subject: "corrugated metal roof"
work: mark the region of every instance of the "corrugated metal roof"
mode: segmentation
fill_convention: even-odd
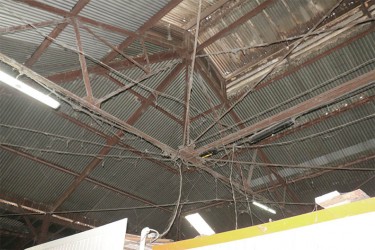
[[[23,151],[77,173],[82,172],[114,135],[118,129],[81,112],[79,107],[62,102],[60,109],[56,112],[5,87],[0,87],[0,123],[41,131],[41,133],[22,131],[18,128],[0,127],[0,143],[33,148]],[[366,36],[327,55],[293,73],[271,83],[248,95],[234,110],[247,127],[374,69],[375,65],[374,31]],[[334,166],[356,160],[375,151],[374,117],[316,138],[300,141],[298,139],[374,114],[375,106],[372,101],[285,136],[273,143],[297,140],[292,144],[262,148],[265,157],[256,156],[254,162],[261,162],[267,158],[271,163]],[[165,168],[178,169],[173,162],[161,157],[163,152],[145,140],[125,132],[120,141],[139,151],[139,155],[116,144],[88,176],[91,178],[158,204],[175,203],[178,197],[179,175]],[[303,1],[279,0],[240,26],[229,35],[206,48],[205,53],[268,42],[305,32],[333,5],[335,1]],[[19,157],[7,150],[1,150],[0,191],[49,205],[54,203],[74,180],[74,176],[54,169],[25,157]],[[182,144],[186,81],[185,66],[175,79],[171,81],[162,95],[156,95],[154,103],[142,112],[140,117],[132,119],[132,125],[151,136],[176,149]],[[193,202],[183,206],[183,213],[222,199],[227,200],[218,206],[201,211],[217,232],[234,229],[235,221],[231,187],[203,171],[190,166],[184,166],[182,202]],[[296,181],[318,170],[279,167],[274,169],[289,184],[290,188],[302,202],[313,203],[313,198],[334,188],[344,192],[363,185],[365,191],[374,196],[372,171],[333,171],[306,181]],[[169,1],[106,1],[92,0],[83,10],[80,15],[121,28],[135,31]],[[163,82],[181,60],[172,60],[151,64],[153,71],[165,69],[143,81],[141,86],[134,86],[131,91],[121,93],[102,104],[101,109],[126,122],[141,106],[144,99]],[[58,210],[69,210],[143,207],[144,203],[84,180]],[[299,211],[297,206],[273,204],[294,201],[294,197],[282,187],[276,188],[276,192],[270,191],[278,180],[265,166],[255,166],[249,186],[255,191],[266,190],[254,198],[268,200],[279,213],[271,219],[279,219]],[[129,216],[130,231],[138,233],[145,225],[163,231],[172,214],[152,207],[109,212],[83,212],[83,216],[107,222]],[[202,21],[200,42],[204,41],[265,1],[229,1],[207,19]],[[44,76],[79,69],[78,55],[52,43],[32,68]],[[44,37],[30,30],[0,35],[0,51],[23,63],[31,56]],[[184,39],[182,27],[195,18],[197,3],[191,0],[186,0],[155,26],[152,32],[167,38],[169,21],[172,35],[171,47]],[[245,64],[258,62],[285,45],[281,44],[266,48],[210,57],[224,76],[233,72],[238,75]],[[190,116],[195,117],[215,106],[219,117],[226,109],[204,78],[196,72],[194,76]],[[375,94],[375,88],[367,88],[364,92],[298,118],[295,127],[358,100]],[[211,169],[239,184],[249,173],[249,164],[212,164],[207,160]],[[20,3],[6,0],[6,4],[31,23],[61,18]],[[196,144],[197,148],[239,129],[234,126],[236,119],[228,114],[221,120],[222,126],[216,125]],[[100,98],[118,89],[117,85],[107,77],[89,72],[94,98]],[[87,54],[98,59],[102,58],[111,50],[81,28],[83,48]],[[276,76],[338,45],[338,40],[332,40],[319,50],[313,50],[305,57],[292,58],[285,67],[274,72],[271,76]],[[198,118],[190,124],[191,137],[195,138],[216,120],[216,116],[211,113]],[[249,208],[242,195],[236,192],[240,227],[250,225]],[[85,24],[114,45],[118,45],[128,37],[115,32]],[[110,73],[116,80],[126,84],[130,82],[124,78],[138,79],[146,73],[135,66],[120,70],[125,77]],[[82,98],[86,95],[83,78],[58,84]],[[75,48],[75,34],[70,24],[56,39]],[[22,24],[0,8],[0,27],[9,27]],[[254,223],[267,222],[270,215],[250,205]],[[138,39],[123,51],[131,57],[144,54]],[[45,1],[55,7],[69,11],[77,1]],[[146,41],[145,45],[149,54],[170,50]],[[253,161],[254,148],[233,158],[242,161]],[[347,35],[346,40],[369,28],[370,24],[354,28]],[[207,0],[203,2],[203,11],[222,1]],[[371,168],[375,160],[370,160],[353,166]],[[219,151],[215,159],[231,153],[231,149]],[[10,67],[0,64],[1,70],[17,75]],[[138,158],[141,153],[150,153],[155,159]],[[168,117],[161,108],[175,116],[180,122]],[[50,33],[53,26],[40,28],[43,32]],[[97,64],[87,59],[88,66]],[[21,76],[30,85],[37,85]],[[229,129],[220,134],[222,127]],[[46,150],[61,152],[40,152]],[[176,50],[183,56],[184,51]],[[57,135],[66,137],[57,139]]]
[[[4,36],[0,36],[0,51],[6,55],[21,63],[25,62],[29,57],[35,50],[37,48],[38,44],[31,44],[27,42],[18,40],[18,41],[8,38]],[[18,46],[14,46],[15,42],[17,42]]]
[[[125,54],[131,56],[140,56],[144,54],[143,47],[139,40],[135,40],[131,45],[127,47],[124,51]],[[167,49],[157,45],[155,45],[149,42],[145,41],[144,44],[145,47],[148,54],[148,55],[160,52],[167,51],[169,50]],[[121,54],[120,56],[119,54],[118,58],[122,58]]]
[[[179,27],[182,28],[189,22],[193,20],[196,20],[196,16],[198,11],[198,5],[197,1],[193,0],[186,0],[181,2],[178,6],[171,11],[165,16],[164,16],[162,20],[168,23],[170,23]],[[203,0],[202,3],[202,9],[201,11],[203,12],[208,8],[218,2],[218,0]]]
[[[149,107],[143,114],[140,119],[136,122],[135,127],[145,132],[153,137],[170,146],[176,149],[181,145],[182,141],[182,127],[176,122],[170,118],[165,116],[159,111],[153,107]],[[163,120],[159,118],[164,116]],[[164,128],[161,131],[160,128]]]
[[[2,150],[2,161],[0,185],[1,192],[14,195],[20,197],[25,197],[36,202],[40,202],[46,204],[52,204],[64,191],[73,181],[73,177],[64,173],[58,172],[48,167],[26,159],[25,158],[17,157],[13,154],[6,152]],[[25,188],[25,183],[27,183],[27,188]],[[54,181],[51,181],[52,177]]]
[[[68,11],[72,10],[75,5],[76,5],[77,1],[78,0],[35,0],[41,3],[43,3],[53,7],[58,8],[63,10]]]
[[[162,204],[172,202],[177,199],[178,176],[164,169],[160,166],[145,159],[125,159],[121,160],[115,159],[106,159],[103,166],[98,167],[91,173],[90,177],[109,184],[122,190],[125,190],[136,195],[153,202]],[[164,193],[163,197],[158,196],[161,192]],[[134,157],[136,155],[130,154]]]
[[[81,16],[86,17],[93,19],[98,19],[105,23],[128,30],[132,31],[136,31],[140,27],[151,17],[155,14],[166,5],[169,1],[165,0],[157,1],[148,0],[132,1],[122,2],[124,1],[113,1],[105,2],[98,0],[92,0],[80,13]]]
[[[29,6],[29,5],[25,4],[20,1],[5,0],[1,2],[0,9],[0,27],[8,27],[12,26],[25,25],[25,20],[27,24],[28,23],[33,23],[45,21],[49,20],[53,20],[61,18],[61,17],[52,13],[35,8]]]
[[[372,45],[375,33],[371,33],[363,38],[362,38],[339,50],[335,51],[319,60],[315,62],[309,67],[305,67],[290,75],[284,77],[250,94],[233,109],[245,123],[248,126],[282,111],[328,90],[373,69],[375,64],[375,51]],[[202,140],[209,137],[207,134]]]

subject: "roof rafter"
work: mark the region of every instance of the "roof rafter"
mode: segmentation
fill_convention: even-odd
[[[198,155],[204,152],[221,146],[222,145],[227,145],[247,136],[260,130],[268,127],[273,124],[276,124],[290,118],[296,117],[309,111],[319,107],[327,104],[354,91],[364,87],[372,83],[375,79],[375,71],[373,70],[341,85],[312,98],[275,115],[236,132],[228,135],[225,137],[208,144],[196,150],[195,150],[194,154]]]
[[[82,77],[81,69],[63,72],[48,76],[47,77],[48,80],[58,83],[68,82]],[[167,52],[162,52],[153,54],[148,56],[149,60],[151,64],[166,61],[176,59],[180,57],[176,52]],[[135,67],[133,63],[126,59],[122,60],[109,63],[108,66],[116,70],[122,70]],[[101,75],[110,73],[109,70],[99,65],[88,67],[88,71],[92,74]],[[138,57],[134,57],[133,60],[139,63],[143,63],[146,59],[143,55]]]
[[[271,4],[272,4],[277,0],[266,0],[266,1],[262,3],[255,8],[226,27],[202,43],[198,46],[197,51],[200,51],[215,42],[219,39],[229,34],[234,31],[237,27],[241,25],[247,21],[251,18],[257,15],[261,12]]]
[[[90,24],[96,27],[97,27],[110,31],[128,36],[133,36],[137,35],[133,32],[120,28],[100,22],[95,20],[77,15],[76,14],[77,19],[82,22]],[[49,5],[38,1],[32,0],[15,0],[15,1],[26,4],[32,7],[40,9],[57,15],[67,17],[65,16],[69,16],[69,12]]]
[[[29,216],[40,219],[41,216],[45,216],[48,212],[49,208],[46,204],[37,203],[23,198],[10,196],[9,194],[0,193],[0,207],[3,207],[4,209],[13,213],[19,213],[19,209],[17,204],[21,205],[23,209],[27,211],[35,214]],[[81,231],[84,231],[91,228],[90,226],[95,226],[102,223],[96,220],[92,221],[87,218],[79,216],[75,216],[74,220],[70,215],[65,215],[63,218],[59,216],[52,216],[51,222]],[[36,210],[41,212],[37,214]],[[15,203],[14,204],[8,204],[10,203]]]
[[[97,157],[88,164],[83,171],[66,190],[55,202],[52,206],[51,211],[53,212],[65,202],[72,194],[85,179],[96,167],[100,165],[104,158],[111,150],[113,146],[119,143],[120,139],[124,134],[124,132],[120,131],[115,135],[107,140],[107,145],[101,149]],[[134,125],[138,121],[142,115],[148,108],[151,105],[150,102],[145,102],[127,119],[126,124],[130,125]],[[174,69],[172,71],[156,89],[156,91],[162,92],[173,80],[178,74],[181,70],[184,65],[180,64]],[[150,94],[148,98],[149,99],[155,98],[155,94]]]
[[[181,0],[171,0],[169,3],[160,10],[153,16],[140,27],[137,32],[138,36],[139,36],[143,35],[146,31],[153,27],[157,22],[158,21],[169,12],[179,4],[183,1]],[[116,47],[118,48],[116,49],[123,50],[126,48],[136,40],[136,37],[129,37]],[[114,50],[113,50],[101,60],[105,63],[107,63],[114,59],[117,55],[118,53]]]
[[[309,179],[317,177],[330,172],[334,171],[336,170],[330,169],[328,170],[321,170],[315,171],[311,173],[288,180],[283,183],[281,182],[277,184],[270,187],[262,188],[254,191],[255,194],[260,194],[264,192],[269,192],[274,190],[285,185],[291,184],[292,183],[296,183],[306,179]],[[352,167],[354,168],[354,166],[370,160],[375,159],[375,154],[369,154],[371,155],[362,156],[355,160],[341,164],[335,166],[336,169]],[[184,214],[188,214],[193,212],[197,212],[204,209],[221,205],[222,204],[227,203],[224,201],[219,201],[215,202],[210,203],[212,204],[205,205],[201,207],[190,210],[184,211]]]
[[[69,20],[69,18],[60,18],[62,19],[51,20],[33,23],[29,24],[21,25],[6,27],[0,27],[0,34],[4,34],[11,33],[20,32],[30,30],[37,28],[41,28],[50,26],[54,26],[59,24],[68,22]]]
[[[43,85],[48,88],[52,89],[57,92],[82,106],[84,108],[96,114],[101,116],[101,118],[115,126],[120,129],[144,139],[145,140],[162,150],[165,154],[173,156],[177,155],[176,150],[154,138],[134,127],[114,116],[90,103],[82,98],[69,91],[40,75],[16,61],[1,53],[0,54],[0,61],[1,61],[10,66],[23,73],[31,79],[36,82]]]
[[[43,41],[40,45],[34,52],[30,58],[24,63],[26,67],[31,67],[41,56],[44,52],[50,45],[53,41],[52,39],[53,39],[57,38],[68,25],[68,23],[60,23],[54,28],[48,36]],[[79,0],[72,10],[65,15],[63,16],[68,17],[73,17],[77,15],[90,1],[91,0]]]
[[[224,5],[228,2],[230,1],[228,0],[220,0],[216,2],[216,3],[209,7],[201,13],[201,16],[200,21],[204,19],[213,13]],[[182,27],[186,30],[193,28],[197,25],[196,19],[192,19]]]
[[[156,104],[155,100],[151,100],[135,91],[129,85],[129,87],[126,91],[130,93],[139,99],[143,103],[147,102],[148,103],[153,107],[161,112],[177,123],[179,123],[181,126],[183,123],[183,121],[179,119],[176,115],[171,113],[159,105]],[[127,87],[123,83],[116,79],[108,75],[105,75],[106,77],[116,84],[121,87]]]
[[[55,170],[72,176],[79,177],[80,173],[74,171],[46,160],[16,149],[6,146],[0,145],[1,149],[12,153],[30,160],[44,165]],[[92,178],[87,175],[84,180],[93,184],[121,195],[128,198],[138,201],[145,204],[157,207],[157,208],[167,212],[172,212],[168,209],[163,207],[159,207],[154,203],[148,200],[138,196],[112,186],[99,181]]]
[[[130,151],[136,155],[141,156],[139,157],[144,157],[146,160],[156,164],[162,168],[172,173],[177,174],[178,174],[178,171],[170,166],[160,161],[158,161],[146,156],[150,155],[145,152],[143,152],[121,141],[119,141],[117,145],[121,146],[125,149]],[[59,112],[56,112],[57,115],[90,132],[99,136],[104,139],[109,140],[110,136],[76,119],[64,113],[57,111]]]

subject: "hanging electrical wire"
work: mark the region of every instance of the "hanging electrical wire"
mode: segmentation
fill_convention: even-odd
[[[81,143],[81,148],[83,144],[87,144],[97,146],[109,148],[112,150],[115,149],[123,151],[127,151],[137,153],[141,152],[141,153],[163,157],[162,153],[151,152],[147,150],[148,151],[142,151],[135,149],[116,146],[111,146],[107,144],[93,142],[91,141],[78,139],[76,138],[59,135],[46,132],[33,129],[26,128],[5,124],[0,124],[0,127],[2,127],[16,130],[29,132],[44,135],[50,137],[53,139],[57,139],[61,140],[65,143],[69,144],[73,142],[76,142]],[[131,139],[127,139],[128,141]]]
[[[234,146],[237,148],[260,148],[271,147],[288,145],[293,144],[297,142],[301,142],[306,140],[313,139],[318,137],[335,131],[340,130],[344,128],[358,123],[364,121],[368,120],[375,117],[375,114],[372,114],[346,123],[338,126],[333,127],[327,130],[312,134],[296,139],[277,143],[263,144],[256,145],[252,146]]]
[[[31,147],[24,146],[10,143],[6,143],[0,142],[0,146],[4,146],[9,147],[22,149],[26,151],[38,152],[41,153],[51,153],[55,154],[68,155],[82,157],[92,157],[100,159],[108,158],[121,159],[140,159],[140,158],[139,156],[124,156],[120,154],[116,155],[111,154],[101,155],[96,153],[94,154],[85,153],[81,152],[72,152],[59,150],[47,149]],[[172,162],[176,161],[174,159],[166,158],[160,158],[149,156],[142,156],[141,159],[148,159],[161,161],[168,162]]]
[[[164,232],[159,235],[160,238],[164,237],[170,230],[177,216],[179,208],[181,202],[182,192],[183,183],[182,168],[181,163],[176,163],[177,167],[178,165],[180,179],[179,182],[179,191],[178,196],[172,216],[169,220],[168,226],[167,227],[164,231]]]
[[[76,214],[83,213],[102,213],[118,211],[128,211],[132,210],[151,209],[155,209],[163,207],[165,208],[170,207],[175,207],[177,203],[169,203],[171,204],[150,205],[126,207],[120,207],[100,209],[92,209],[70,210],[61,211],[47,212],[42,211],[38,212],[16,213],[0,214],[0,217],[21,216],[26,215],[24,216],[31,215],[44,215],[48,214],[53,215]],[[185,202],[181,202],[180,205],[191,205],[204,203],[219,202],[229,203],[233,202],[233,199],[212,199],[210,200],[205,200]],[[278,205],[276,204],[295,206],[293,205],[306,206],[312,206],[316,203],[300,202],[282,202],[262,201],[262,203],[267,204],[271,204]],[[238,203],[246,203],[246,200],[236,198]]]
[[[39,34],[45,38],[50,40],[56,44],[66,49],[82,55],[88,58],[94,62],[105,68],[110,72],[115,75],[126,80],[139,87],[149,92],[154,95],[168,99],[177,103],[180,105],[184,106],[185,104],[181,99],[165,93],[156,90],[149,87],[141,82],[156,74],[164,71],[171,68],[175,65],[181,63],[181,60],[177,60],[176,62],[169,63],[169,66],[167,66],[162,69],[156,70],[156,73],[149,73],[149,77],[147,74],[139,79],[135,80],[129,77],[113,68],[92,56],[84,52],[82,52],[73,47],[52,37],[42,31],[32,23],[25,20],[15,13],[2,3],[0,1],[0,6],[4,9],[14,17],[18,19],[27,25],[29,25]],[[42,85],[45,88],[59,97],[59,98],[72,105],[71,101],[67,98],[65,98],[61,95],[57,93],[52,89],[51,89],[46,86]],[[195,111],[202,114],[209,120],[215,121],[209,116],[204,114],[204,112],[194,105],[190,105],[190,108]],[[127,85],[125,89],[129,89]],[[120,93],[124,89],[120,89]]]
[[[305,91],[276,105],[264,110],[243,120],[228,127],[223,131],[221,131],[214,133],[199,140],[195,141],[195,143],[202,143],[216,136],[220,133],[222,133],[246,123],[247,123],[255,119],[258,119],[260,116],[265,115],[272,112],[277,109],[299,99],[303,98],[305,96],[310,94],[314,91],[326,86],[331,83],[335,81],[359,70],[369,65],[370,64],[375,62],[375,58],[373,58],[361,64],[332,78]]]

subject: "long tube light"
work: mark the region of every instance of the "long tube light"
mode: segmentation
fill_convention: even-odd
[[[185,216],[185,217],[193,227],[197,230],[200,235],[206,235],[206,236],[215,234],[215,232],[213,230],[201,216],[199,213],[194,213],[196,214],[192,214]]]
[[[262,209],[267,211],[273,214],[276,214],[276,211],[275,210],[268,207],[267,206],[256,201],[253,201],[252,204],[255,204],[253,205],[260,207],[258,208],[262,208]]]
[[[1,71],[0,72],[0,81],[14,88],[31,97],[45,104],[54,109],[57,109],[60,105],[61,104],[49,96],[44,94],[37,90],[27,85],[15,78]]]
[[[274,125],[273,125],[258,132],[249,137],[249,142],[250,144],[254,144],[263,140],[273,135],[273,134],[277,134],[277,133],[282,131],[294,125],[295,123],[294,119],[290,119]]]

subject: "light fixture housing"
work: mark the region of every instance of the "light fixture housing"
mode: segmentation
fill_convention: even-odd
[[[201,216],[199,213],[195,213],[185,216],[185,217],[193,227],[197,230],[200,235],[212,235],[216,233],[213,230]]]
[[[315,203],[320,206],[324,208],[329,208],[342,205],[361,200],[370,198],[367,194],[360,189],[351,192],[345,193],[342,194],[337,191],[334,191],[315,198]]]
[[[252,201],[252,204],[258,207],[263,209],[264,210],[269,212],[273,214],[276,214],[276,211],[274,209],[270,208],[267,206],[256,201]]]
[[[289,119],[287,120],[282,122],[271,126],[262,130],[258,132],[257,132],[249,137],[248,141],[250,144],[254,144],[259,142],[267,138],[284,130],[294,125],[295,124],[295,120],[293,119]]]
[[[210,158],[212,156],[217,154],[219,152],[215,149],[213,149],[213,150],[205,152],[200,155],[201,158]]]
[[[10,86],[27,95],[45,104],[54,109],[57,109],[60,105],[61,104],[49,96],[29,86],[15,78],[1,71],[0,72],[0,81]]]

